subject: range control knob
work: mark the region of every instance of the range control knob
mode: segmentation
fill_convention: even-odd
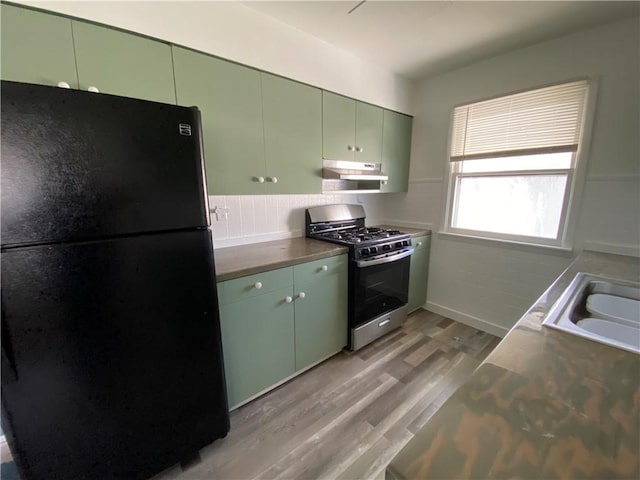
[[[411,244],[410,240],[405,240],[402,242],[403,246],[410,246]]]
[[[391,246],[387,244],[382,246],[384,252],[385,251],[389,251],[391,248]]]
[[[370,254],[370,249],[368,248],[364,248],[360,250],[361,257],[362,256],[366,256]]]
[[[370,247],[370,249],[369,249],[371,254],[376,254],[378,250],[377,247],[373,246],[375,247]]]

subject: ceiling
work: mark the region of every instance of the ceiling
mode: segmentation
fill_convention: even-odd
[[[416,1],[385,0],[299,1],[247,1],[243,4],[359,57],[407,78],[418,79],[449,71],[480,60],[552,38],[620,19],[640,15],[640,2],[594,1]]]

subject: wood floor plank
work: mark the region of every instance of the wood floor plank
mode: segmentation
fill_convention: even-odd
[[[233,412],[231,416],[231,431],[225,439],[218,440],[200,451],[201,461],[183,470],[177,465],[156,476],[153,480],[278,479],[361,479],[382,480],[387,464],[429,419],[454,391],[461,386],[499,341],[496,337],[430,312],[420,310],[410,316],[402,327],[355,353],[341,353]]]

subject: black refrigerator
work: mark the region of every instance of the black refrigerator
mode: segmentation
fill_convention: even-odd
[[[1,82],[1,254],[2,426],[23,479],[144,479],[194,454],[198,449],[227,434],[229,427],[212,244],[202,153],[200,115],[197,109],[95,93],[12,82]]]

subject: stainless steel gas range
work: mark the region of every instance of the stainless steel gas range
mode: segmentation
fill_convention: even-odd
[[[339,204],[313,207],[306,210],[306,233],[308,237],[349,246],[349,299],[348,303],[349,335],[349,350],[358,350],[381,336],[402,325],[407,317],[407,309],[410,263],[410,255],[414,252],[410,235],[399,231],[365,227],[365,212],[361,205]]]

